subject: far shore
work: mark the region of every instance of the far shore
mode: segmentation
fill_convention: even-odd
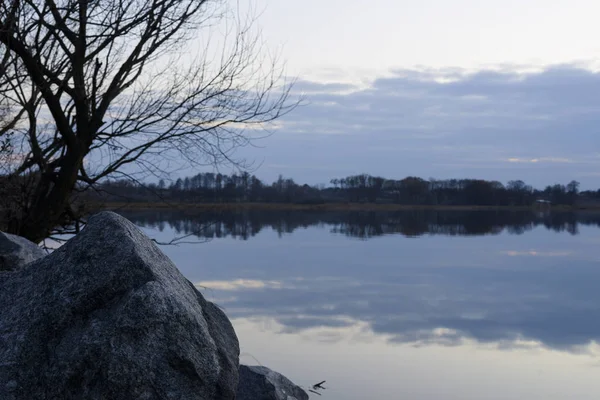
[[[145,209],[152,210],[162,209],[210,211],[255,210],[304,211],[387,211],[420,210],[459,211],[482,211],[487,210],[532,211],[600,211],[600,205],[570,206],[560,205],[542,209],[532,206],[481,206],[459,205],[411,205],[368,203],[334,203],[312,204],[276,203],[252,203],[248,202],[234,203],[200,203],[178,202],[106,202],[108,203],[90,205],[92,209],[101,210],[109,210],[128,209],[141,210]]]

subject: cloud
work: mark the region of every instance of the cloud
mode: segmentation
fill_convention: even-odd
[[[364,86],[345,83],[320,83],[299,81],[297,91],[306,93],[306,105],[299,108],[282,120],[280,129],[258,150],[249,150],[252,155],[266,160],[267,164],[318,165],[326,169],[340,169],[348,174],[360,172],[397,177],[413,174],[425,177],[477,177],[505,181],[520,177],[537,186],[579,179],[585,186],[598,184],[589,174],[600,168],[600,160],[595,151],[600,143],[600,74],[570,65],[561,65],[526,73],[505,68],[475,72],[457,69],[441,70],[397,70]],[[288,172],[297,180],[317,183],[329,180],[329,176],[322,178],[320,172],[299,169]],[[274,178],[279,172],[266,166],[257,173]]]
[[[573,254],[569,251],[553,251],[553,252],[533,250],[525,251],[516,251],[508,251],[501,253],[513,257],[523,256],[528,257],[528,256],[535,257],[567,257]]]
[[[294,91],[307,95],[312,94],[312,95],[321,94],[339,94],[337,95],[353,93],[359,89],[359,86],[349,83],[325,83],[308,81],[304,80],[299,80],[294,86]]]
[[[573,163],[574,161],[570,159],[566,158],[550,157],[546,157],[527,159],[517,158],[513,157],[506,160],[507,161],[513,163],[538,163],[542,162],[549,163]]]
[[[265,281],[245,279],[235,279],[237,280],[225,281],[203,281],[195,283],[195,285],[198,289],[202,289],[206,288],[218,290],[229,291],[233,291],[245,289],[256,289],[277,288],[281,288],[282,285],[281,282],[275,281]]]

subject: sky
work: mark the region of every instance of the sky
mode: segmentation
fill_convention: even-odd
[[[409,1],[377,0],[307,0],[302,2],[286,0],[239,1],[241,10],[254,12],[265,44],[285,61],[287,74],[298,79],[293,92],[304,96],[304,105],[279,121],[271,136],[258,142],[256,147],[241,149],[238,155],[256,161],[256,175],[266,181],[275,180],[278,174],[311,184],[328,183],[331,178],[360,173],[366,173],[399,179],[412,174],[426,178],[479,178],[501,180],[522,179],[537,187],[576,180],[585,188],[600,188],[600,74],[600,47],[599,2],[580,0],[431,0]]]

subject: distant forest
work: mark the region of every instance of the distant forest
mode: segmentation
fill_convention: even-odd
[[[279,203],[306,204],[345,203],[373,203],[411,205],[480,206],[529,206],[537,200],[544,200],[556,205],[569,205],[593,203],[600,203],[600,190],[580,192],[578,182],[572,181],[565,185],[559,184],[548,186],[542,190],[536,189],[520,180],[509,181],[506,185],[500,182],[475,179],[426,180],[418,177],[407,177],[400,180],[388,179],[364,174],[332,179],[329,185],[312,186],[305,184],[298,184],[293,179],[281,177],[269,185],[249,173],[228,175],[213,173],[200,173],[168,183],[161,179],[158,183],[136,183],[129,180],[114,180],[103,182],[91,196],[91,200],[97,200],[109,202],[154,202],[161,201],[191,203]]]

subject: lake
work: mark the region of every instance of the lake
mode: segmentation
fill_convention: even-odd
[[[513,399],[598,399],[600,387],[600,213],[546,213],[495,211],[419,211],[389,212],[246,211],[214,214],[177,211],[124,211],[120,212],[162,244],[178,238],[177,245],[161,245],[162,249],[207,298],[221,306],[233,322],[240,342],[242,364],[263,364],[282,373],[304,388],[326,379],[327,390],[311,397],[325,400],[360,399],[456,400]]]

